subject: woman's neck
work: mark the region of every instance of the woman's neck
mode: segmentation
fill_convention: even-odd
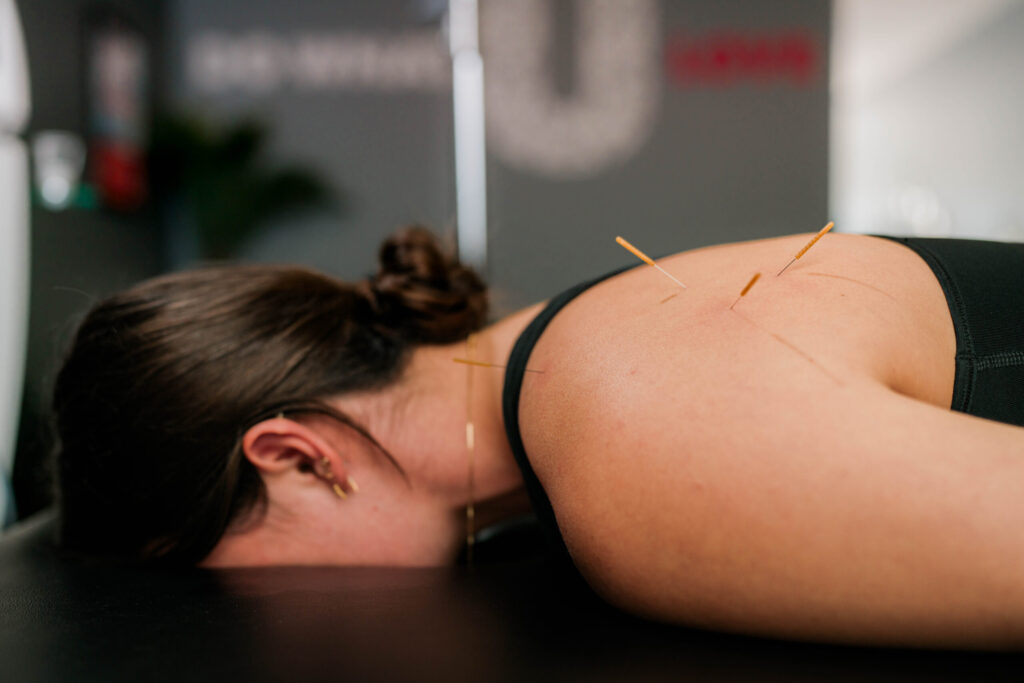
[[[475,335],[475,343],[461,342],[451,345],[421,347],[415,351],[403,379],[397,387],[395,419],[388,427],[389,450],[397,456],[420,486],[431,491],[452,514],[461,518],[471,495],[477,507],[478,528],[530,511],[521,476],[507,440],[502,412],[502,399],[506,362],[516,339],[540,308],[535,306],[506,317]],[[467,446],[467,425],[473,423],[473,449]],[[490,367],[460,363],[456,359],[471,360],[494,365]]]

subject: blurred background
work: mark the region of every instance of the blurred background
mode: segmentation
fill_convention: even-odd
[[[47,395],[75,322],[96,299],[148,276],[215,260],[302,262],[346,279],[361,279],[374,269],[377,244],[394,229],[415,222],[431,226],[493,285],[498,316],[631,260],[612,240],[618,233],[655,255],[717,243],[817,230],[831,218],[841,231],[1024,240],[1024,133],[1018,121],[1024,98],[1024,2],[1012,0],[427,0],[0,0],[0,520],[7,524],[49,505]]]

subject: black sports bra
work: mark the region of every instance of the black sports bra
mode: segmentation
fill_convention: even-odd
[[[503,415],[507,437],[512,451],[523,476],[525,486],[535,513],[550,545],[565,560],[572,562],[563,540],[549,499],[530,463],[523,444],[519,426],[519,403],[523,379],[529,358],[535,345],[550,322],[561,309],[580,294],[593,286],[630,268],[625,267],[573,287],[550,300],[543,310],[535,317],[519,336],[509,356],[503,390]]]

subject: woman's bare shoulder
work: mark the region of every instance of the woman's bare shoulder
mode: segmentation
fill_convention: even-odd
[[[774,275],[805,240],[800,236],[670,257],[659,263],[689,285],[684,292],[651,268],[636,269],[596,287],[565,308],[538,343],[530,362],[545,372],[525,378],[520,414],[525,448],[550,497],[569,549],[588,579],[611,600],[656,617],[797,636],[830,610],[851,608],[851,621],[837,625],[836,637],[860,633],[885,610],[884,600],[906,603],[924,623],[937,614],[914,576],[934,578],[937,562],[967,572],[961,550],[992,566],[1024,560],[1016,546],[986,545],[985,538],[1024,521],[1015,491],[1024,477],[1024,430],[949,412],[955,341],[942,293],[927,267],[904,247],[873,238],[837,236],[821,243],[781,277]],[[909,559],[901,555],[903,539],[918,538],[921,551]],[[1000,573],[1000,590],[1024,593],[1024,588]],[[956,593],[965,610],[980,588],[976,586]],[[759,270],[764,275],[737,304],[743,285]],[[869,550],[871,557],[846,557],[850,542]],[[930,379],[905,384],[902,366]],[[988,506],[975,506],[978,489],[993,495]],[[809,584],[821,588],[812,601],[801,593]],[[776,614],[790,615],[789,625],[775,621]]]
[[[755,377],[746,399],[714,394],[703,404],[671,401],[638,409],[641,393],[623,393],[607,410],[569,416],[577,439],[549,458],[540,471],[567,545],[582,573],[610,602],[659,619],[783,636],[897,642],[902,638],[948,644],[974,629],[966,622],[980,614],[995,616],[1004,605],[1014,610],[984,625],[1024,629],[1024,584],[1016,569],[1024,559],[1018,531],[1024,520],[1018,492],[1024,477],[1024,429],[948,411],[901,395],[872,381],[850,380],[828,388],[808,381],[779,386]],[[895,613],[914,627],[899,633],[890,617]]]

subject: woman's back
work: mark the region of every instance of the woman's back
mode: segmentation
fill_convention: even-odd
[[[558,314],[535,349],[531,364],[552,368],[538,384],[563,376],[568,369],[599,384],[624,374],[628,385],[639,385],[653,378],[628,374],[646,369],[661,381],[687,384],[699,377],[726,386],[738,367],[742,376],[774,370],[787,375],[779,381],[838,384],[837,380],[870,378],[916,398],[948,408],[953,384],[955,338],[945,297],[931,270],[914,252],[890,240],[861,236],[830,234],[780,276],[775,275],[807,241],[804,235],[700,249],[659,260],[659,264],[689,286],[685,291],[651,268],[638,267],[588,290]],[[730,308],[755,271],[763,275],[735,306]],[[734,386],[745,393],[745,381]],[[585,338],[586,350],[578,345]]]
[[[528,363],[543,372],[526,374],[518,413],[525,450],[552,503],[569,550],[588,580],[610,600],[652,616],[783,635],[879,640],[904,639],[909,624],[924,643],[950,641],[953,622],[963,638],[1005,636],[986,618],[1001,613],[993,592],[1016,605],[1011,632],[1024,633],[1024,582],[1007,568],[1022,565],[1024,544],[1012,541],[1024,520],[1018,492],[1024,480],[1024,430],[950,412],[957,341],[944,293],[932,270],[916,253],[895,242],[863,236],[829,235],[780,276],[775,275],[808,240],[800,236],[699,250],[660,260],[659,264],[689,286],[684,292],[651,268],[636,268],[587,290],[556,315],[536,345]],[[734,307],[740,291],[756,271],[764,275]]]

